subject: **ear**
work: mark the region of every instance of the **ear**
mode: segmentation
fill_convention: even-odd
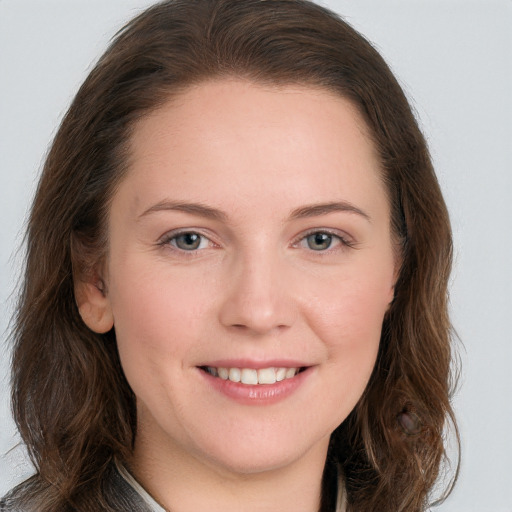
[[[387,299],[387,309],[389,310],[390,307],[394,300],[395,296],[395,286],[394,284],[390,287]]]
[[[395,299],[396,285],[398,280],[399,280],[402,268],[402,259],[401,255],[396,254],[394,260],[394,267],[393,271],[392,282],[390,285],[388,297],[388,310]]]
[[[106,293],[106,287],[101,279],[97,278],[92,282],[88,282],[78,281],[75,285],[75,296],[80,315],[85,324],[93,331],[97,333],[105,333],[112,329],[114,322],[110,301]]]

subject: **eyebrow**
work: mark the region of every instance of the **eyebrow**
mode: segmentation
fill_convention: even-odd
[[[200,203],[195,203],[172,201],[164,200],[152,206],[143,212],[139,217],[139,219],[151,213],[163,211],[178,211],[215,220],[227,222],[228,216],[223,211]],[[293,210],[289,217],[291,220],[314,217],[328,214],[336,212],[344,212],[356,214],[371,222],[371,217],[365,212],[351,203],[344,201],[337,202],[321,203],[303,206]]]
[[[139,219],[153,212],[166,211],[178,211],[216,220],[223,221],[227,221],[227,215],[220,210],[205,205],[200,203],[195,203],[171,201],[164,200],[158,203],[145,210],[139,217]]]
[[[372,221],[370,215],[354,205],[345,201],[340,201],[338,202],[321,203],[304,206],[293,210],[290,216],[291,219],[298,219],[319,216],[335,212],[346,212],[356,214],[361,216],[370,222]]]

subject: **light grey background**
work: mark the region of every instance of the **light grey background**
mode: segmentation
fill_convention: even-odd
[[[452,320],[464,345],[461,349],[463,373],[455,404],[463,442],[462,470],[455,492],[439,510],[446,512],[512,512],[512,405],[512,337],[509,330],[512,306],[512,207],[509,199],[512,189],[512,0],[331,0],[322,3],[335,9],[376,44],[400,79],[413,104],[427,136],[452,217],[456,248],[456,264],[452,282]],[[0,327],[1,337],[0,388],[0,495],[30,472],[20,447],[11,450],[18,442],[9,412],[8,393],[8,349],[5,334],[15,299],[12,295],[21,260],[15,249],[20,246],[23,224],[45,153],[62,115],[93,62],[100,55],[113,33],[151,1],[147,0],[0,0]]]

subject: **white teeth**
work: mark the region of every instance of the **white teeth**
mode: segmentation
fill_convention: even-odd
[[[243,384],[247,384],[254,385],[258,384],[258,374],[257,370],[253,369],[245,369],[245,368],[241,370],[241,381]]]
[[[295,368],[288,368],[286,371],[285,378],[291,378],[295,376],[297,372],[297,369]]]
[[[229,380],[233,382],[240,382],[247,385],[267,384],[271,384],[292,378],[299,372],[299,368],[290,368],[282,367],[276,368],[272,367],[259,369],[259,370],[248,368],[205,367],[206,371],[213,376],[217,376],[224,380]]]
[[[230,368],[229,371],[229,380],[233,382],[240,382],[241,380],[241,373],[240,369],[236,368]]]
[[[227,380],[229,376],[229,372],[227,368],[223,368],[219,367],[217,371],[218,371],[218,376],[224,380]]]
[[[276,371],[276,381],[279,381],[277,382],[284,380],[286,377],[286,368],[277,368]]]
[[[267,369],[262,369],[258,370],[258,383],[261,384],[274,384],[276,381],[276,373],[274,369],[272,368],[265,368]]]

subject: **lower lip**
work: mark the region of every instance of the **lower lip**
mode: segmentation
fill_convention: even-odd
[[[273,384],[249,385],[230,381],[212,375],[200,369],[199,370],[210,386],[223,395],[240,403],[248,405],[271,405],[287,398],[297,391],[311,373],[312,367],[308,367],[296,375],[295,377],[282,380]]]

